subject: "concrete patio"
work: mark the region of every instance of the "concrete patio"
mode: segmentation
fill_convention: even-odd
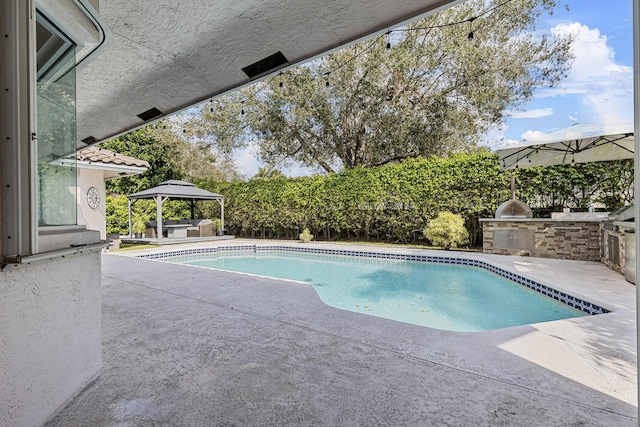
[[[600,263],[514,257],[450,252],[447,256],[476,257],[609,308],[612,313],[483,332],[465,333],[436,330],[331,308],[322,303],[310,285],[132,258],[136,251],[103,255],[103,341],[104,367],[101,376],[46,425],[51,426],[322,426],[637,426],[635,287]],[[393,252],[425,253],[429,251],[393,248]],[[200,244],[248,244],[235,241]],[[147,251],[167,251],[166,247]]]

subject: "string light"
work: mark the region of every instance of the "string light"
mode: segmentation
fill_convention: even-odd
[[[392,49],[391,40],[391,34],[394,32],[404,32],[430,30],[435,29],[449,27],[464,24],[468,22],[470,26],[470,30],[467,36],[467,40],[472,43],[475,39],[475,33],[473,27],[473,22],[482,17],[490,14],[514,0],[506,0],[495,6],[466,19],[453,22],[422,27],[401,28],[390,30],[374,38],[371,43],[352,56],[350,59],[330,70],[312,77],[326,76],[325,87],[329,88],[330,84],[329,77],[331,73],[339,70],[365,53],[375,46],[382,37],[386,37],[387,41],[385,46],[386,50]],[[257,96],[264,88],[269,86],[271,82],[274,78],[279,78],[278,87],[284,88],[283,73],[280,73],[260,83],[265,83],[262,87],[258,87],[254,93],[240,102],[243,104]],[[244,107],[240,110],[242,115],[246,113]],[[229,101],[224,103],[232,104],[239,101]],[[206,106],[206,104],[201,107],[200,113]],[[191,117],[186,124],[196,117]],[[213,98],[207,103],[213,103]],[[213,113],[213,106],[209,109]],[[186,134],[186,129],[182,131]]]

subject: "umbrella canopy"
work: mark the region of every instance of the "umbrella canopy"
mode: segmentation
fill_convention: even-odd
[[[621,123],[610,125],[576,125],[554,132],[542,135],[521,145],[495,150],[499,155],[500,166],[502,170],[551,165],[630,159],[634,158],[634,131],[632,123]]]

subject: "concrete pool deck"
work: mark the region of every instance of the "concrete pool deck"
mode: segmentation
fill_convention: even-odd
[[[313,247],[477,258],[607,308],[611,313],[482,332],[453,332],[437,330],[336,309],[324,305],[310,285],[133,258],[139,254],[211,245],[268,244],[275,242],[238,240],[103,255],[103,371],[99,379],[69,403],[47,426],[147,426],[255,426],[357,425],[390,426],[637,426],[635,286],[599,263],[367,246],[353,246],[313,243]]]

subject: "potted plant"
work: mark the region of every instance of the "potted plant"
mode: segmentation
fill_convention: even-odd
[[[221,219],[214,219],[212,222],[213,230],[214,228],[216,236],[220,236],[224,235],[223,227],[223,223]]]
[[[133,222],[132,227],[132,232],[134,233],[134,237],[137,238],[142,238],[144,233],[146,229],[145,221],[141,219],[138,219]]]

